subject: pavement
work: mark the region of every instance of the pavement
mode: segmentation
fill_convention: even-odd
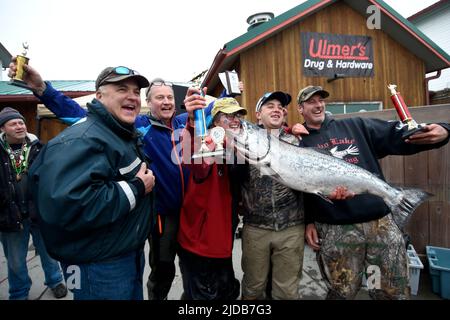
[[[301,299],[316,300],[323,300],[326,295],[326,287],[321,277],[315,258],[315,253],[306,245],[305,250],[303,268],[303,275],[300,284],[300,293]],[[27,264],[30,276],[33,282],[29,295],[29,299],[34,300],[56,300],[52,294],[51,290],[44,285],[44,275],[41,266],[39,256],[35,254],[34,246],[30,243],[27,259]],[[412,295],[412,300],[442,300],[439,296],[431,292],[430,276],[425,270],[421,270],[418,295]],[[0,252],[0,300],[8,300],[8,279],[7,274],[6,259],[2,249]],[[182,286],[182,281],[178,265],[178,261],[176,261],[177,268],[175,278],[171,289],[168,295],[168,300],[179,300],[183,291]],[[241,255],[241,239],[236,239],[234,244],[233,257],[233,262],[236,276],[240,281],[243,275],[240,263]],[[363,287],[358,294],[356,300],[370,300],[367,292],[367,288]],[[144,273],[144,299],[147,299],[147,292],[145,284],[150,271],[147,261]],[[60,300],[71,300],[74,298],[70,292],[67,296]],[[147,254],[149,249],[147,244],[145,248]]]

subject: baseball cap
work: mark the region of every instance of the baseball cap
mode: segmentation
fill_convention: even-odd
[[[229,114],[237,112],[241,112],[245,115],[247,114],[247,110],[243,107],[240,106],[236,99],[230,97],[226,97],[224,98],[220,98],[215,100],[213,106],[213,108],[211,112],[212,117],[216,117],[214,116],[219,112]]]
[[[137,81],[140,88],[149,87],[149,81],[145,77],[141,75],[136,71],[127,67],[121,66],[116,67],[108,67],[103,70],[99,75],[96,80],[95,85],[96,91],[101,86],[106,84],[119,82],[129,78],[133,78]]]
[[[281,103],[283,107],[286,107],[291,101],[292,99],[290,94],[279,91],[274,91],[276,92],[266,92],[258,101],[256,105],[256,112],[260,111],[262,106],[268,101],[275,99],[279,101]]]
[[[318,94],[323,98],[327,98],[330,94],[320,86],[308,86],[300,90],[297,96],[297,103],[299,104],[310,99],[313,95]]]

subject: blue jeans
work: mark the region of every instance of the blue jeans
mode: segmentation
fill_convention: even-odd
[[[137,250],[120,257],[106,261],[74,265],[62,264],[64,275],[67,281],[67,285],[74,295],[74,300],[143,300],[143,275],[145,263],[145,259],[143,250]]]
[[[50,257],[48,254],[39,229],[37,225],[33,224],[30,220],[23,221],[23,230],[16,232],[1,232],[1,240],[7,261],[8,267],[9,295],[9,300],[22,300],[27,299],[32,282],[29,276],[28,271],[26,257],[27,257],[30,234],[32,235],[34,245],[40,257],[45,276],[45,285],[53,288],[63,281],[62,273],[58,262]]]

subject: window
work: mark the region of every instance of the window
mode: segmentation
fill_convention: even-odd
[[[380,101],[372,101],[370,102],[331,102],[326,104],[326,110],[333,114],[343,114],[357,112],[378,111],[383,109],[383,103]]]

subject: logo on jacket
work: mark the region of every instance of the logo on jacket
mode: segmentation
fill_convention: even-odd
[[[356,146],[350,145],[350,146],[343,150],[338,150],[338,146],[336,146],[329,150],[332,155],[337,158],[342,159],[348,155],[356,156],[359,155],[359,150]]]

